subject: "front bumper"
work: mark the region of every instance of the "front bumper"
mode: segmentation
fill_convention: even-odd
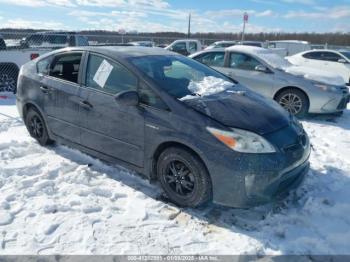
[[[300,185],[309,169],[310,143],[307,137],[303,144],[295,143],[295,133],[288,127],[271,134],[265,137],[270,141],[275,141],[274,145],[278,144],[278,152],[269,154],[239,154],[229,149],[227,150],[223,149],[218,152],[211,154],[211,158],[207,164],[212,181],[213,187],[213,202],[225,206],[244,208],[255,206],[267,203],[284,196],[291,190]]]
[[[305,176],[309,170],[309,162],[308,160],[289,171],[284,173],[282,172],[280,176],[272,177],[263,180],[266,181],[254,181],[254,183],[249,183],[246,176],[245,184],[246,192],[246,199],[244,204],[247,206],[252,206],[267,203],[272,201],[276,199],[279,199],[287,195],[289,191],[298,187],[303,181]]]
[[[347,105],[350,101],[350,96],[348,88],[345,86],[341,89],[341,93],[337,94],[330,95],[324,95],[315,99],[316,102],[312,105],[310,109],[310,113],[331,113],[340,112],[347,108]],[[317,105],[319,101],[319,109]]]

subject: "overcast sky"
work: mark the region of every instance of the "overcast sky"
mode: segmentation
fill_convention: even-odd
[[[187,13],[192,12],[192,32],[239,32],[242,27],[242,16],[245,11],[249,13],[250,17],[247,28],[247,32],[269,32],[273,31],[294,32],[350,32],[350,0],[243,0],[175,0],[171,1],[155,0],[11,0],[0,0],[0,29],[5,27],[78,30],[96,29],[115,30],[124,29],[128,31],[135,30],[140,32],[173,31],[187,32]]]

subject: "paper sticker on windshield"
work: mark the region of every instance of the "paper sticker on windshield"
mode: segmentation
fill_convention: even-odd
[[[113,69],[113,66],[110,64],[105,60],[103,60],[103,61],[100,65],[93,79],[101,88],[104,88],[105,84]]]

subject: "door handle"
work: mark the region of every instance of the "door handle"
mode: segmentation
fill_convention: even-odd
[[[79,104],[81,106],[85,109],[89,109],[88,110],[93,108],[93,107],[88,101],[84,100],[85,101],[80,101]]]
[[[45,94],[49,94],[50,92],[50,88],[49,88],[46,86],[40,86],[40,90]]]

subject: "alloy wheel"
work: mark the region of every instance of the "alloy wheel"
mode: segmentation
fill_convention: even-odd
[[[298,114],[301,110],[303,106],[303,104],[301,98],[297,95],[292,93],[288,93],[284,95],[280,98],[279,104],[283,107],[289,112],[294,115]]]
[[[43,123],[39,117],[37,116],[33,116],[30,121],[30,130],[32,134],[35,138],[41,138],[43,135],[44,130]]]
[[[169,163],[166,169],[166,173],[165,178],[166,182],[171,190],[178,195],[182,197],[186,197],[192,194],[194,190],[195,186],[194,177],[191,171],[187,165],[181,161],[176,160]]]

